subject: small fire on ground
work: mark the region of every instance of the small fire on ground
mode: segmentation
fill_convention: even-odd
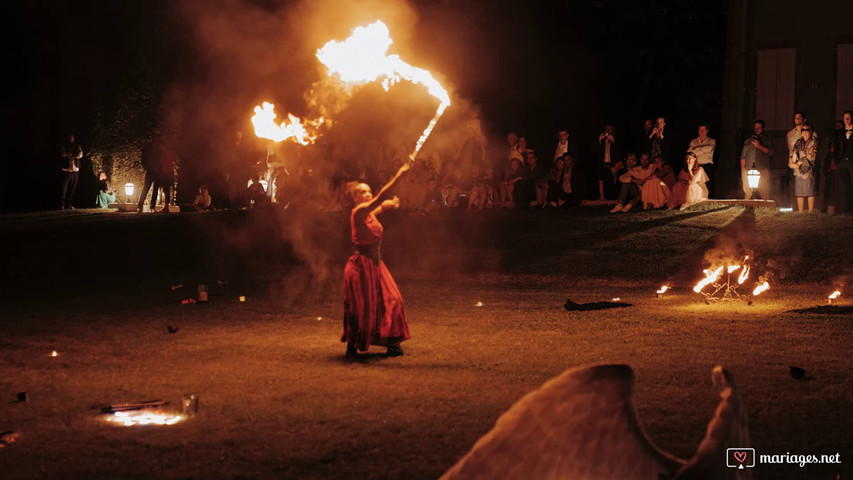
[[[106,421],[125,426],[164,425],[173,425],[184,420],[186,417],[181,414],[172,414],[155,411],[138,410],[134,411],[120,411],[106,416]]]

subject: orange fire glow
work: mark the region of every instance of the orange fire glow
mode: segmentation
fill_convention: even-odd
[[[392,86],[403,79],[426,87],[429,93],[440,102],[435,115],[426,128],[416,144],[414,151],[409,156],[413,160],[445,110],[451,103],[447,92],[433,76],[426,70],[412,66],[402,61],[398,55],[386,55],[387,50],[393,42],[387,27],[382,21],[377,21],[367,26],[360,26],[354,29],[352,35],[342,42],[332,40],[317,51],[317,59],[326,66],[331,77],[337,75],[347,86],[368,83],[381,79],[383,88],[387,91]]]
[[[665,293],[669,288],[669,286],[665,285],[663,285],[660,289],[655,292],[660,295],[661,294]]]
[[[749,265],[745,265],[744,269],[741,272],[738,278],[738,284],[741,285],[746,281],[748,277],[750,272],[750,268]]]
[[[448,93],[432,75],[429,71],[409,65],[400,59],[399,55],[387,55],[387,50],[393,42],[387,26],[378,20],[370,25],[356,27],[351,36],[340,42],[331,40],[316,52],[317,59],[327,68],[329,76],[337,78],[349,87],[381,80],[383,88],[387,91],[395,84],[404,80],[426,87],[430,95],[439,100],[439,105],[434,116],[423,132],[410,156],[413,161],[445,110],[451,103]],[[278,125],[274,122],[275,117],[274,106],[265,101],[263,106],[255,106],[255,115],[252,119],[257,136],[279,142],[290,138],[303,145],[313,143],[317,136],[317,132],[324,119],[302,122],[298,117],[288,114],[290,124],[286,121]]]
[[[106,421],[119,424],[125,426],[162,425],[172,425],[185,419],[184,415],[176,414],[166,414],[152,411],[141,410],[137,411],[130,411],[116,412],[112,415],[107,416]]]
[[[695,293],[700,293],[704,287],[716,281],[724,268],[725,267],[721,266],[714,270],[706,269],[703,272],[705,273],[706,277],[696,284],[693,289]]]
[[[255,114],[252,118],[252,122],[255,128],[255,134],[260,138],[264,138],[279,142],[289,139],[304,146],[314,142],[317,137],[317,130],[324,120],[321,116],[318,120],[308,120],[303,124],[301,119],[291,114],[288,114],[288,119],[278,124],[275,121],[276,115],[274,111],[274,105],[268,102],[263,102],[263,106],[256,106],[254,110]]]
[[[752,294],[753,296],[757,296],[761,294],[763,292],[769,289],[770,287],[769,283],[766,280],[765,282],[759,285],[754,289]]]
[[[837,290],[836,291],[831,294],[830,294],[828,298],[831,300],[837,299],[840,296],[841,292]]]

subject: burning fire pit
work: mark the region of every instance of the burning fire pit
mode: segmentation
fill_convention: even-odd
[[[751,268],[748,262],[750,257],[746,256],[741,262],[728,265],[724,265],[704,270],[705,277],[694,286],[694,292],[702,294],[705,298],[706,305],[712,302],[727,302],[744,300],[751,304],[751,298],[755,297],[769,289],[770,285],[762,276],[750,294],[741,294],[737,291],[749,278]],[[710,284],[714,289],[707,288]]]

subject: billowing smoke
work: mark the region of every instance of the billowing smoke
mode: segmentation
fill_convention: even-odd
[[[179,191],[191,196],[198,184],[218,185],[226,178],[244,182],[239,173],[264,171],[269,154],[283,160],[289,174],[282,182],[285,188],[279,204],[289,208],[277,210],[280,233],[318,282],[326,282],[342,269],[342,233],[315,211],[338,200],[332,180],[342,169],[363,161],[366,167],[393,175],[395,160],[406,161],[422,131],[433,116],[438,103],[423,87],[402,82],[386,92],[376,83],[350,89],[329,77],[314,53],[330,39],[343,40],[354,28],[380,19],[389,27],[394,43],[390,49],[411,65],[419,66],[417,53],[409,46],[417,21],[416,11],[406,2],[385,0],[350,2],[308,0],[292,3],[257,0],[216,0],[177,3],[175,13],[185,23],[198,58],[184,70],[188,72],[170,91],[164,103],[165,129],[174,133],[181,162]],[[450,92],[452,103],[417,157],[439,168],[458,161],[478,161],[487,147],[485,127],[477,118],[476,108],[453,93],[452,82],[436,71],[430,72]],[[305,147],[287,141],[277,144],[255,137],[250,120],[255,106],[266,102],[274,103],[279,122],[289,113],[308,119],[324,116],[327,120],[316,143]],[[243,147],[236,153],[233,140],[236,132],[243,132]],[[253,234],[241,232],[240,245]],[[345,212],[334,221],[347,222]]]

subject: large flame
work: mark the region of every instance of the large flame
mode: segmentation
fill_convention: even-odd
[[[708,269],[704,270],[706,277],[694,286],[693,292],[700,293],[703,288],[708,285],[716,281],[721,273],[724,267],[721,266],[714,270]]]
[[[423,132],[410,156],[413,160],[446,108],[451,104],[448,93],[432,75],[426,70],[412,66],[402,61],[398,55],[386,55],[387,50],[393,42],[387,27],[382,21],[378,20],[372,24],[355,28],[351,36],[341,42],[331,40],[318,50],[316,55],[319,61],[327,67],[330,76],[337,76],[349,86],[367,83],[381,79],[383,88],[387,91],[391,86],[402,80],[406,80],[427,87],[428,92],[440,102],[435,115]]]
[[[831,294],[830,294],[828,298],[831,300],[837,299],[840,295],[842,293],[838,290],[836,290],[836,291]]]
[[[763,292],[769,289],[770,287],[769,283],[765,280],[763,283],[759,285],[754,289],[752,294],[753,296],[757,296],[761,294]]]
[[[317,137],[317,130],[324,120],[321,116],[318,120],[308,120],[303,124],[301,119],[291,114],[288,114],[289,124],[287,120],[278,125],[275,121],[276,115],[274,111],[274,105],[268,102],[263,102],[262,106],[256,106],[254,110],[255,114],[252,118],[256,136],[279,142],[289,139],[304,146],[314,142]],[[310,133],[306,127],[311,128]]]

